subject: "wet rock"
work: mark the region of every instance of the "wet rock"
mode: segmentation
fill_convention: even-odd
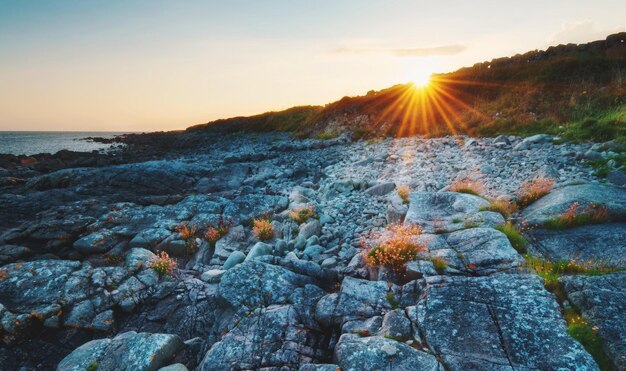
[[[56,370],[73,371],[85,370],[97,367],[97,370],[111,371],[123,369],[146,370],[156,370],[166,365],[183,346],[182,340],[177,335],[161,334],[139,333],[133,331],[120,334],[111,339],[94,340],[84,344],[76,349],[61,361]]]

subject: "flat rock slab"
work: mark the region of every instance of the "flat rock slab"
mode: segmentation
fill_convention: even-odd
[[[590,204],[602,205],[607,208],[608,216],[613,221],[626,220],[626,188],[590,183],[586,184],[569,186],[557,189],[533,203],[524,210],[522,214],[522,219],[532,226],[543,225],[551,218],[562,214],[575,202],[579,203],[580,207],[585,207]]]
[[[618,370],[626,370],[626,272],[621,272],[599,276],[563,276],[561,280],[568,298],[582,313],[583,317],[589,321],[592,326],[597,326],[600,335],[604,341],[604,348],[607,354],[613,361]]]
[[[416,307],[407,308],[407,312],[413,323],[417,325],[432,350],[442,357],[443,363],[451,370],[486,369],[508,370],[517,369],[571,369],[574,364],[577,369],[594,370],[598,369],[593,359],[580,344],[568,335],[565,324],[554,296],[544,289],[542,282],[537,276],[528,274],[496,274],[488,277],[431,277],[426,279],[427,285],[423,298]]]
[[[469,226],[492,227],[504,224],[504,218],[498,213],[487,211],[481,211],[481,208],[489,206],[489,202],[483,198],[469,194],[450,192],[412,192],[409,198],[409,209],[406,215],[404,223],[418,225],[422,227],[425,233],[445,233],[467,228]]]
[[[94,369],[105,371],[124,370],[157,370],[162,366],[166,366],[168,361],[174,357],[176,352],[184,346],[183,342],[177,335],[162,334],[138,333],[132,331],[120,334],[112,339],[104,339],[94,340],[86,343],[76,349],[61,361],[57,368],[58,371],[78,371]]]
[[[531,249],[548,259],[554,261],[575,259],[584,262],[603,264],[622,268],[626,268],[626,224],[616,223],[593,225],[564,230],[551,230],[537,229],[529,231],[531,242]]]

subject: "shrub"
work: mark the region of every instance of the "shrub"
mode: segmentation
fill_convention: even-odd
[[[513,213],[517,210],[517,205],[513,203],[508,199],[493,199],[489,200],[490,204],[489,206],[480,207],[480,211],[490,211],[497,212],[507,218]]]
[[[483,193],[484,189],[484,183],[478,180],[473,179],[468,177],[464,178],[458,179],[453,182],[449,188],[449,190],[454,192],[465,193],[479,196]]]
[[[439,257],[435,257],[431,259],[432,264],[433,262],[434,268],[439,274],[443,274],[448,265],[448,263],[443,259]]]
[[[274,230],[270,220],[266,219],[253,219],[253,232],[259,240],[264,241],[271,240],[274,236]]]
[[[578,211],[579,207],[579,202],[574,202],[565,213],[559,216],[552,218],[545,223],[546,228],[558,230],[576,227],[577,226],[604,223],[607,219],[607,211],[606,207],[599,205],[591,204],[583,211]]]
[[[515,226],[512,222],[507,221],[504,225],[496,226],[496,229],[502,232],[506,235],[509,240],[511,244],[518,252],[522,254],[526,252],[527,241],[521,233]]]
[[[388,227],[387,233],[383,236],[378,244],[370,248],[365,256],[368,263],[372,266],[385,266],[389,268],[394,272],[398,272],[406,268],[406,263],[416,258],[418,252],[423,250],[425,247],[414,242],[413,238],[421,234],[421,229],[416,226],[411,226],[393,225]]]
[[[298,224],[300,224],[304,223],[310,218],[314,217],[315,213],[313,207],[309,206],[301,206],[303,207],[298,207],[293,209],[289,211],[289,217],[293,220]]]
[[[196,227],[195,226],[191,226],[188,224],[182,224],[176,228],[176,230],[180,235],[183,240],[188,240],[196,237],[197,233],[198,232]]]
[[[211,243],[217,242],[220,238],[228,233],[230,229],[229,223],[225,223],[221,217],[216,227],[210,224],[207,227],[204,236],[207,241]]]
[[[520,187],[516,193],[517,199],[517,203],[519,207],[524,207],[544,196],[549,193],[553,189],[554,183],[554,179],[540,177],[523,183]]]
[[[408,204],[409,202],[410,189],[409,186],[405,185],[399,185],[396,190],[398,195],[402,200],[404,204]]]
[[[151,268],[157,272],[160,276],[167,275],[171,275],[176,267],[176,262],[171,258],[169,256],[165,251],[162,251],[152,258],[149,264],[149,268]]]

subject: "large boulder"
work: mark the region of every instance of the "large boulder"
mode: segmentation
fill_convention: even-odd
[[[557,189],[533,203],[524,210],[522,214],[522,219],[531,226],[538,226],[542,225],[555,216],[562,215],[573,203],[578,202],[580,208],[584,208],[591,204],[601,205],[605,207],[607,211],[607,215],[610,220],[617,221],[626,220],[626,189],[623,188],[593,183],[588,184],[574,185]]]
[[[618,370],[626,370],[626,272],[619,272],[600,276],[585,276],[581,275],[569,276],[564,276],[560,279],[569,300],[581,311],[582,315],[593,327],[597,328],[598,332],[604,343],[603,348]]]
[[[76,349],[62,360],[57,367],[57,371],[70,371],[99,370],[103,371],[132,370],[157,370],[161,367],[166,365],[184,345],[181,339],[177,335],[163,334],[139,333],[132,331],[116,335],[113,339],[101,339],[88,342]]]
[[[434,355],[418,350],[406,344],[393,340],[387,339],[383,337],[363,337],[353,334],[343,334],[336,345],[334,357],[337,364],[343,371],[380,370],[425,371],[439,371],[444,369],[442,365],[438,362]]]
[[[533,229],[528,232],[531,241],[530,250],[553,261],[566,260],[578,260],[585,263],[594,264],[609,265],[626,269],[626,224],[618,223],[608,223],[610,224],[592,225],[579,227],[562,231],[555,230]]]
[[[426,233],[435,233],[450,232],[466,228],[470,226],[492,227],[504,224],[504,218],[500,214],[489,211],[481,211],[481,208],[489,206],[489,202],[480,197],[468,194],[451,192],[411,192],[409,199],[409,209],[404,220],[404,224],[413,224],[421,226]]]
[[[446,240],[450,246],[456,251],[457,257],[461,259],[464,265],[460,268],[476,273],[481,274],[491,273],[495,271],[522,265],[524,260],[511,245],[507,237],[501,232],[497,230],[489,228],[472,228],[454,232],[446,236]]]
[[[443,361],[450,370],[485,369],[568,369],[575,364],[579,369],[598,370],[596,363],[579,343],[569,336],[558,305],[553,295],[545,290],[539,277],[529,274],[507,274],[501,273],[485,277],[447,277],[441,276],[426,278],[427,286],[424,294],[416,307],[407,308],[409,317],[423,335],[428,345]]]

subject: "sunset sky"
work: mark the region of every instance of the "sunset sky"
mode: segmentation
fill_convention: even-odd
[[[602,39],[611,33],[626,30],[626,0],[571,1],[372,1],[291,0],[281,1],[48,1],[2,0],[0,4],[0,130],[138,131],[180,129],[219,118],[253,114],[307,104],[324,104],[348,95],[355,95],[420,78],[433,72],[445,72],[481,61],[547,47],[554,44]]]

